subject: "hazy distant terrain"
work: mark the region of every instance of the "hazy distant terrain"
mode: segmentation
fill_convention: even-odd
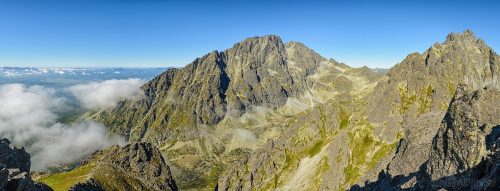
[[[122,138],[115,136],[108,136],[103,125],[91,120],[77,120],[83,112],[107,108],[115,105],[118,100],[133,96],[140,96],[139,87],[144,83],[162,72],[166,68],[50,68],[16,67],[0,67],[0,136],[11,140],[16,147],[25,146],[32,159],[32,168],[37,171],[56,170],[74,162],[96,150],[110,145],[122,143]]]
[[[25,67],[0,67],[0,84],[16,83],[20,83],[28,85],[41,85],[49,87],[57,88],[89,82],[116,79],[120,79],[137,78],[147,80],[151,79],[165,70],[167,68],[47,68]]]

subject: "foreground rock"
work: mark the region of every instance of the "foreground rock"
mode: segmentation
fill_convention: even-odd
[[[49,191],[53,189],[44,184],[35,182],[31,179],[30,168],[31,164],[30,159],[30,155],[22,147],[21,149],[13,148],[9,147],[10,141],[7,139],[0,139],[0,191]]]
[[[50,180],[54,184],[50,185],[59,190],[86,191],[113,190],[131,190],[138,191],[142,190],[173,191],[177,190],[177,186],[171,175],[170,169],[158,149],[149,143],[134,143],[122,147],[116,146],[97,152],[89,159],[83,162],[81,166],[72,171],[53,175],[43,178],[42,181]],[[69,188],[65,187],[69,181],[78,180]]]
[[[450,190],[500,190],[500,184],[500,138],[500,95],[500,91],[489,87],[469,93],[466,86],[459,86],[453,99],[431,143],[428,141],[406,147],[404,138],[394,158],[388,167],[387,173],[380,173],[378,181],[370,183],[363,187],[356,186],[351,190],[437,190],[441,189]],[[418,161],[426,161],[415,169],[414,163],[404,164],[403,158],[408,159],[412,157],[416,157]],[[420,149],[406,149],[411,147]]]
[[[488,88],[477,91],[471,94],[467,93],[467,87],[460,85],[439,130],[433,141],[432,150],[429,161],[427,163],[425,172],[430,178],[432,189],[444,188],[450,190],[463,190],[469,188],[481,179],[488,178],[487,172],[498,173],[498,168],[500,164],[498,160],[500,139],[499,135],[500,127],[500,92]],[[500,182],[500,178],[493,175],[492,181]],[[500,189],[500,184],[496,184],[497,189]],[[479,188],[488,185],[478,185]]]

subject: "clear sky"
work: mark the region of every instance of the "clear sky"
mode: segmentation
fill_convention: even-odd
[[[500,3],[496,1],[439,1],[301,1],[171,1],[149,0],[60,0],[0,0],[0,66],[79,67],[83,66],[98,67],[120,66],[131,67],[183,66],[195,59],[213,50],[225,50],[244,38],[269,34],[279,35],[285,41],[297,41],[302,42],[327,58],[333,58],[352,66],[366,66],[388,68],[399,62],[411,52],[422,52],[437,41],[441,43],[449,32],[461,32],[468,28],[472,30],[496,51],[500,51]]]

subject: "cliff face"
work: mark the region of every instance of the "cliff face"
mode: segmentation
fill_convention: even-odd
[[[497,164],[496,156],[499,155],[497,145],[500,141],[498,134],[500,123],[500,92],[491,88],[482,89],[469,94],[465,86],[460,86],[457,91],[444,118],[441,126],[433,140],[430,158],[426,165],[426,172],[431,178],[433,188],[443,188],[451,190],[463,190],[470,187],[483,177],[486,172],[495,170],[496,169],[489,169],[485,171],[486,167],[480,166],[488,163]],[[495,165],[489,167],[495,168]]]
[[[500,142],[500,108],[498,107],[500,98],[500,91],[490,86],[471,92],[467,86],[459,85],[444,117],[436,129],[432,141],[427,140],[418,144],[408,136],[403,139],[395,156],[390,163],[385,172],[380,173],[378,181],[368,183],[364,186],[354,186],[352,190],[378,190],[382,189],[397,190],[437,190],[441,189],[452,190],[498,190],[500,181],[498,177],[500,163],[499,159],[500,153],[498,146]],[[405,164],[406,160],[411,161],[412,156],[424,162]],[[408,146],[402,145],[407,141],[414,141]]]

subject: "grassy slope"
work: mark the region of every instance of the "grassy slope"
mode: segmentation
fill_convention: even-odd
[[[85,165],[68,172],[64,172],[50,175],[43,177],[37,180],[38,182],[42,182],[46,184],[56,191],[66,191],[72,186],[80,182],[86,181],[95,165],[89,164],[90,165]]]

